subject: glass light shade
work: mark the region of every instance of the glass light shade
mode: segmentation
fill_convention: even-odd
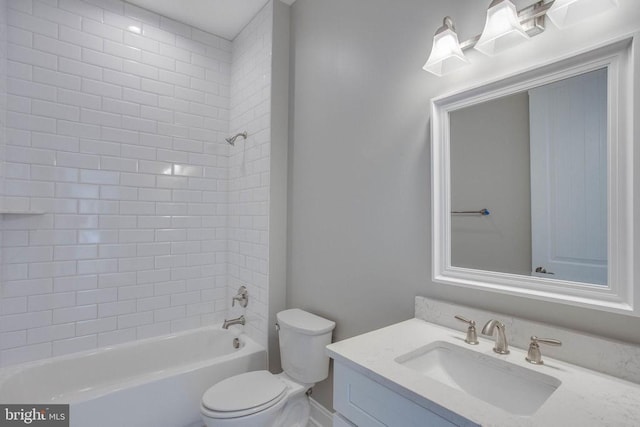
[[[432,49],[429,57],[423,68],[425,70],[439,76],[447,74],[469,63],[460,47],[457,35],[452,29],[449,28],[438,33],[434,36]]]
[[[488,9],[484,30],[480,38],[474,48],[485,54],[490,56],[529,40],[529,36],[521,25],[515,5],[509,0],[503,0],[498,2],[494,1]]]
[[[618,0],[556,0],[547,13],[547,15],[557,27],[562,28],[568,27],[618,6]]]

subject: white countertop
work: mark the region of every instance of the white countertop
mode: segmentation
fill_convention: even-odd
[[[533,365],[525,361],[526,351],[512,347],[509,355],[499,355],[491,351],[495,342],[481,337],[479,345],[472,346],[464,343],[465,329],[454,330],[416,319],[406,321],[329,345],[327,350],[330,357],[428,409],[436,404],[483,426],[502,426],[506,427],[525,426],[545,427],[640,426],[640,385],[546,357],[542,346],[544,365]],[[436,341],[444,341],[504,360],[527,369],[555,377],[563,383],[532,416],[516,416],[465,393],[440,383],[396,362],[395,358]]]

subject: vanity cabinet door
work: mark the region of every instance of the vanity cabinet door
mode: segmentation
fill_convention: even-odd
[[[450,427],[459,425],[403,397],[391,390],[336,361],[334,368],[334,407],[339,414],[358,427],[401,427]],[[344,426],[345,424],[336,424],[334,418],[334,426]],[[458,417],[451,412],[452,418]]]

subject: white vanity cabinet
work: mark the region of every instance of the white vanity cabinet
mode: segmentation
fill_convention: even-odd
[[[334,400],[333,405],[336,412],[333,421],[333,427],[380,427],[393,426],[412,427],[447,427],[476,425],[440,407],[438,413],[429,410],[406,398],[340,362],[336,361],[334,365]]]

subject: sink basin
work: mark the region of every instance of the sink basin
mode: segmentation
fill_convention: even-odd
[[[561,384],[559,380],[551,376],[521,367],[504,360],[442,341],[437,341],[396,358],[396,362],[423,375],[450,387],[463,392],[514,415],[525,416],[534,414]]]

